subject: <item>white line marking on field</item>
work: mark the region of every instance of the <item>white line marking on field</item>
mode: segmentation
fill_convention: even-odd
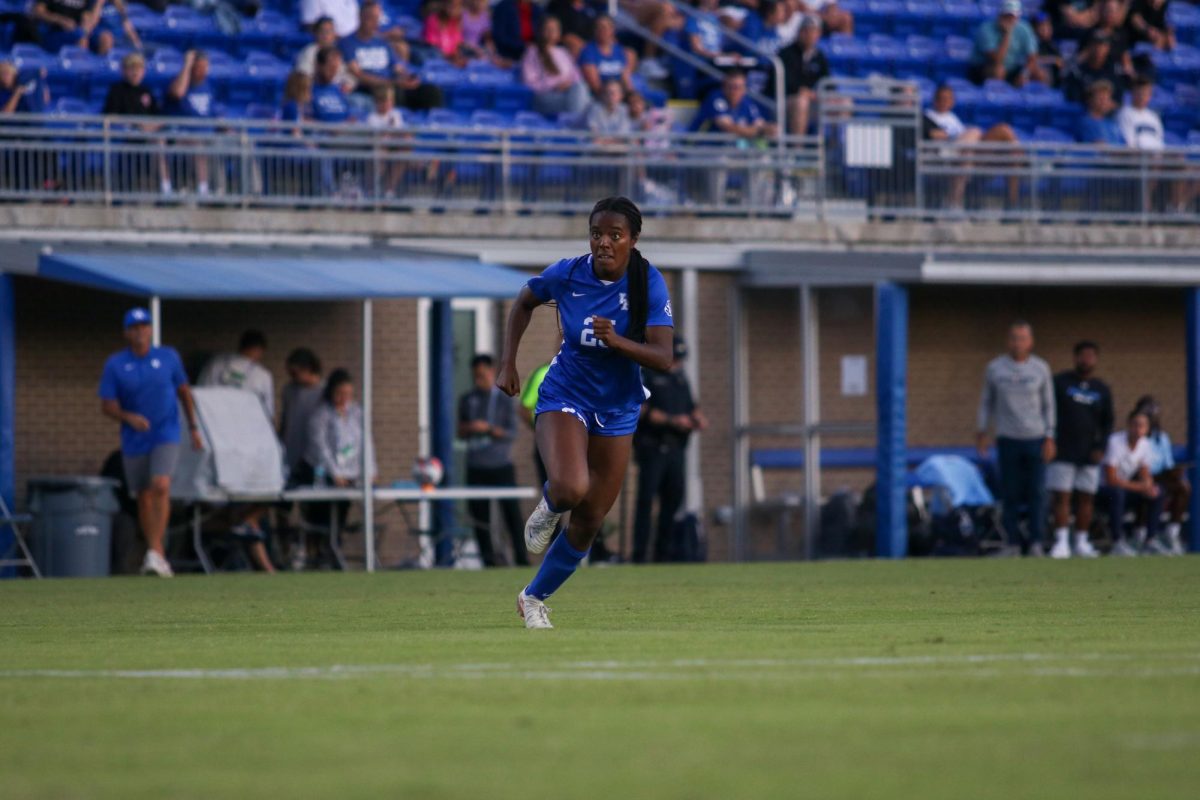
[[[1200,653],[1094,653],[1070,654],[1014,653],[904,656],[872,656],[799,659],[689,659],[629,661],[581,661],[525,665],[505,663],[419,664],[376,664],[293,667],[77,670],[73,669],[0,669],[0,680],[30,678],[168,680],[251,680],[340,679],[389,675],[417,679],[472,679],[632,681],[714,680],[823,680],[936,676],[989,677],[1018,674],[1050,678],[1106,678],[1200,676]],[[1167,666],[1162,662],[1185,662],[1177,666]],[[1013,668],[1000,669],[1006,663]]]

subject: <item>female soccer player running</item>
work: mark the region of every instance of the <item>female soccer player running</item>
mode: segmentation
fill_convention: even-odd
[[[541,500],[525,525],[525,540],[530,553],[545,551],[564,514],[571,511],[569,525],[550,547],[533,581],[518,594],[517,607],[528,628],[552,628],[544,601],[567,580],[587,554],[621,488],[642,403],[646,398],[638,366],[665,371],[672,363],[673,325],[669,296],[663,276],[636,249],[642,222],[637,205],[622,196],[598,201],[589,218],[591,255],[560,260],[523,286],[509,316],[502,364],[496,381],[499,388],[512,397],[521,390],[516,365],[518,347],[536,306],[556,302],[564,340],[542,383],[535,411],[535,438],[548,473]]]

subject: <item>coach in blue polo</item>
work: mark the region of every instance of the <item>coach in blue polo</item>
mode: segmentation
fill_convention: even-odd
[[[194,404],[180,357],[173,348],[152,345],[151,317],[147,309],[133,308],[124,315],[124,329],[129,347],[110,356],[104,367],[99,389],[103,413],[120,423],[124,468],[130,492],[137,498],[140,525],[148,546],[141,573],[170,577],[173,573],[165,557],[164,544],[170,509],[170,480],[179,456],[180,428],[177,399],[182,403],[188,421],[191,445],[197,450],[203,449],[203,442],[198,429]]]

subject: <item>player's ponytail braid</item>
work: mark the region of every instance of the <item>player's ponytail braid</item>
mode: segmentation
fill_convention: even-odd
[[[645,341],[645,332],[648,315],[648,283],[649,263],[635,246],[631,251],[626,273],[627,279],[630,321],[626,337],[633,341],[641,343]],[[639,237],[642,229],[642,214],[634,202],[625,197],[609,197],[596,202],[589,219],[602,212],[612,212],[626,217],[631,236]]]

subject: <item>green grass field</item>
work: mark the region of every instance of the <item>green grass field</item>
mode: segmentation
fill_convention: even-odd
[[[1200,796],[1200,558],[1079,561],[984,560],[594,569],[579,572],[552,601],[556,631],[525,631],[512,608],[525,572],[345,574],[0,583],[0,798],[562,798],[1190,798]]]

